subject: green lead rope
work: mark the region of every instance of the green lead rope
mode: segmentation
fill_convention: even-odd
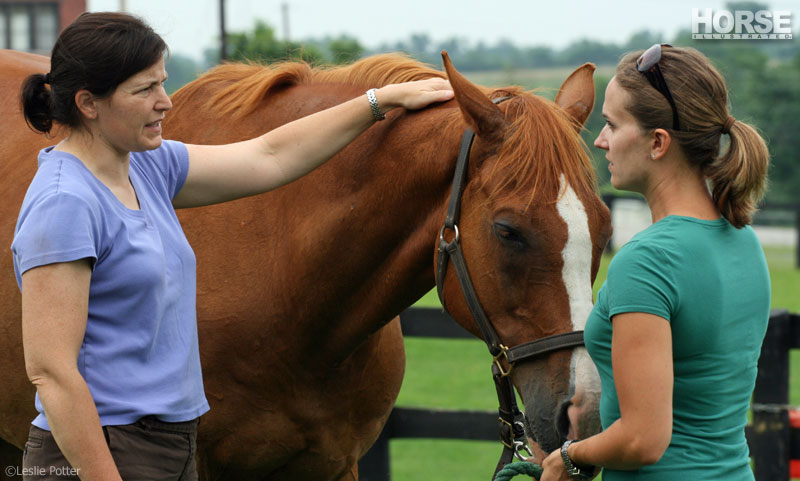
[[[518,475],[526,475],[534,477],[537,480],[539,480],[543,471],[540,466],[529,462],[514,462],[506,465],[498,472],[493,481],[508,481]]]

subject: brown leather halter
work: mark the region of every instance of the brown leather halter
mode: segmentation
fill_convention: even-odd
[[[515,456],[522,460],[521,450],[530,451],[525,443],[525,435],[523,423],[524,415],[518,408],[513,386],[508,377],[515,363],[540,357],[555,351],[584,346],[583,331],[576,331],[548,336],[509,348],[504,345],[481,305],[470,277],[460,244],[460,234],[458,228],[461,200],[463,192],[471,147],[475,133],[468,127],[462,136],[446,218],[440,231],[438,248],[439,252],[436,275],[437,291],[443,308],[447,310],[444,297],[444,283],[448,265],[451,260],[468,307],[493,357],[492,371],[499,402],[499,423],[500,438],[504,446],[495,474]],[[448,242],[445,238],[445,231],[454,231],[454,238]],[[492,100],[497,104],[509,98],[509,96]],[[508,367],[504,369],[503,358]]]

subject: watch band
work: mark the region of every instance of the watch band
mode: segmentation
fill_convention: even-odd
[[[571,479],[575,481],[581,481],[590,480],[592,477],[592,469],[582,468],[576,465],[571,459],[568,454],[568,447],[573,441],[568,439],[562,446],[560,452],[567,472]]]

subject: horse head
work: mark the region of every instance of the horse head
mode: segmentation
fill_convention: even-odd
[[[550,336],[582,330],[592,306],[592,287],[604,248],[611,234],[609,211],[596,193],[594,172],[579,132],[594,106],[593,65],[587,64],[577,69],[562,86],[554,102],[515,88],[490,91],[474,85],[457,72],[444,51],[444,64],[464,121],[475,135],[465,173],[458,226],[444,224],[438,254],[440,296],[451,315],[468,330],[496,347],[498,368],[509,376],[525,406],[526,432],[546,453],[558,447],[565,438],[584,438],[601,430],[598,411],[600,384],[597,372],[584,347],[560,349],[518,362],[509,362],[505,349]],[[444,258],[444,245],[455,235],[460,236],[461,251],[477,298],[468,301],[454,268],[442,270],[450,261]],[[475,305],[481,306],[490,326],[488,330],[475,320]]]

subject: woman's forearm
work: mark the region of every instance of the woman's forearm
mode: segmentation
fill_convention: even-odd
[[[66,372],[34,379],[52,434],[63,454],[83,481],[106,480],[121,480],[104,436],[97,411],[87,384],[76,369]]]
[[[323,163],[351,142],[376,121],[366,94],[360,96],[336,106],[284,125],[269,132],[260,137],[263,146],[269,155],[274,157],[276,163],[284,175],[284,183],[295,180]],[[446,100],[453,96],[448,83],[440,79],[432,79],[428,81],[387,85],[376,90],[375,95],[380,111],[385,113],[395,108],[401,107],[416,109],[434,102]]]
[[[568,449],[568,453],[573,462],[582,465],[601,466],[607,468],[619,470],[634,470],[658,461],[666,448],[660,436],[654,435],[647,429],[643,430],[629,429],[621,418],[601,433],[581,441],[572,443]]]
[[[375,122],[366,96],[362,95],[336,106],[294,121],[277,128],[259,137],[258,142],[266,155],[274,160],[274,164],[280,170],[279,183],[286,184],[304,175],[323,163],[347,145],[371,125]]]

